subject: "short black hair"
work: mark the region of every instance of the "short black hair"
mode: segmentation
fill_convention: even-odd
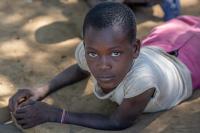
[[[132,10],[128,7],[126,5],[114,2],[104,2],[102,3],[97,5],[90,10],[87,14],[84,21],[83,26],[83,36],[84,38],[87,28],[91,27],[97,29],[97,30],[101,30],[108,27],[113,26],[120,26],[121,29],[124,34],[126,34],[127,38],[130,42],[135,41],[136,41],[136,21],[135,16]]]

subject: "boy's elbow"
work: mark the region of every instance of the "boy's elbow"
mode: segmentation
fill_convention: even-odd
[[[122,130],[124,130],[132,126],[134,124],[119,124],[115,125],[116,128],[115,129],[119,131]]]
[[[132,126],[133,124],[133,122],[129,121],[122,121],[112,120],[113,122],[112,121],[114,130],[117,130],[115,131],[119,130],[123,130],[128,128]]]

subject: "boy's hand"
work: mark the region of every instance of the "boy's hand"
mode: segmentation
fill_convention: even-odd
[[[27,101],[28,99],[37,100],[37,99],[34,93],[29,89],[21,89],[17,91],[18,92],[14,94],[9,100],[9,108],[11,112],[15,112],[17,109],[18,108],[19,108],[22,103]]]
[[[25,129],[30,128],[43,123],[51,121],[52,118],[56,117],[57,119],[61,119],[60,118],[62,114],[62,110],[58,109],[47,104],[39,101],[35,101],[29,100],[25,103],[21,104],[20,108],[16,110],[15,114],[14,112],[14,116],[16,119],[18,124],[22,126],[21,127]]]

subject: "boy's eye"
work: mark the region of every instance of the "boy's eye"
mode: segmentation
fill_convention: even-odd
[[[93,52],[89,52],[88,55],[93,58],[97,57],[98,55],[97,54]]]
[[[122,55],[121,54],[121,52],[115,51],[116,52],[112,52],[111,56],[115,56],[114,57]]]

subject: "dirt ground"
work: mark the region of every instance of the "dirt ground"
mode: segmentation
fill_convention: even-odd
[[[0,132],[5,133],[17,133],[21,131],[11,124],[9,125],[4,125],[3,122],[8,121],[10,118],[7,108],[8,98],[16,92],[18,88],[30,87],[35,88],[49,81],[54,76],[70,65],[75,63],[74,56],[74,51],[76,46],[81,40],[81,29],[83,20],[86,13],[89,9],[88,5],[82,0],[1,0],[0,5]],[[142,115],[133,127],[123,131],[119,131],[119,133],[136,133],[140,132],[149,133],[199,133],[200,127],[200,90],[194,92],[192,98],[176,107],[168,111],[158,113]],[[78,112],[97,112],[106,114],[110,114],[116,107],[116,104],[109,101],[99,101],[92,93],[92,84],[90,80],[86,80],[65,88],[59,91],[45,99],[45,102],[63,108]],[[138,26],[138,38],[142,38],[149,33],[150,30],[157,25],[163,23],[162,19],[163,13],[158,4],[152,7],[138,7],[134,10],[136,14]],[[28,130],[24,130],[24,132],[31,133],[88,133],[107,133],[107,131],[100,131],[72,125],[63,125],[48,123],[44,124]],[[182,10],[182,14],[200,16],[200,0],[181,0]]]

